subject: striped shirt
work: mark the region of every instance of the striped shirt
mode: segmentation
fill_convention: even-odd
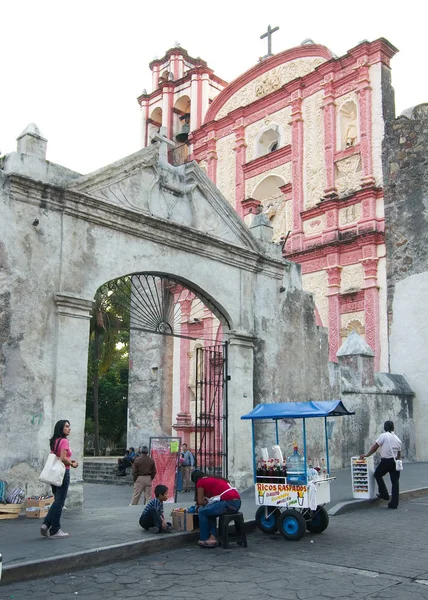
[[[149,512],[149,511],[154,508],[157,512],[158,511],[162,519],[164,513],[163,502],[161,501],[157,498],[152,498],[146,505],[143,511],[142,516],[143,516]]]

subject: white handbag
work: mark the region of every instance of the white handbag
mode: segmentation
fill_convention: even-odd
[[[393,454],[394,462],[395,460],[396,471],[402,471],[403,469],[403,463],[401,459],[396,459],[393,452],[391,442],[389,437],[388,436],[389,447],[390,445],[391,453]]]
[[[65,466],[63,462],[54,454],[50,453],[43,469],[39,477],[40,481],[59,487],[62,485],[65,473]]]

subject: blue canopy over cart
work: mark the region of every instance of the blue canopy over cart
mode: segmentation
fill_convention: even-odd
[[[313,533],[320,533],[327,528],[329,521],[328,514],[324,507],[330,500],[330,485],[334,478],[330,476],[330,465],[328,447],[328,436],[327,417],[354,415],[355,411],[348,411],[341,400],[325,401],[292,402],[259,404],[249,413],[240,418],[252,421],[252,440],[255,499],[258,508],[256,512],[256,523],[260,530],[266,533],[275,533],[278,529],[286,540],[299,540],[307,530]],[[275,426],[276,444],[279,445],[279,423],[284,419],[301,419],[303,431],[303,456],[300,469],[295,471],[283,469],[267,473],[257,473],[257,454],[255,444],[255,422],[271,423]],[[324,418],[326,462],[325,474],[317,473],[313,468],[308,471],[307,456],[306,421],[310,418]]]

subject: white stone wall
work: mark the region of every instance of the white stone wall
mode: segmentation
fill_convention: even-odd
[[[390,332],[390,366],[392,371],[398,370],[405,375],[416,394],[414,415],[416,434],[417,459],[423,461],[428,460],[428,446],[426,442],[426,432],[428,428],[428,373],[426,357],[426,350],[428,346],[428,321],[426,317],[426,310],[428,295],[428,272],[411,275],[403,280],[396,282],[393,303],[393,319]]]

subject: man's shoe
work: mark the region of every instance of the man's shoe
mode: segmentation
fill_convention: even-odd
[[[46,524],[42,524],[42,525],[40,528],[40,532],[43,537],[49,537],[49,528]]]
[[[398,507],[399,506],[394,506],[390,504],[388,504],[388,508],[391,509],[397,509]]]
[[[59,539],[68,538],[69,536],[69,534],[65,532],[64,532],[60,529],[54,534],[50,535],[50,539]]]
[[[159,533],[159,528],[155,526],[148,528],[148,532],[153,533]]]

